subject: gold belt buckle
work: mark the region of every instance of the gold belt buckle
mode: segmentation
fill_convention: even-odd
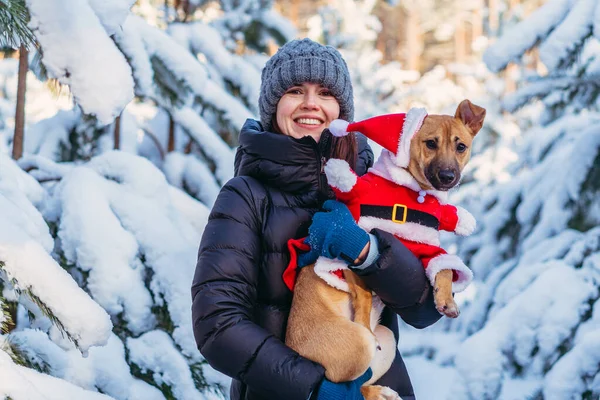
[[[396,223],[404,224],[406,222],[407,214],[407,206],[403,204],[395,204],[393,208],[392,221]],[[402,215],[401,219],[397,219],[398,212],[398,208],[402,208]]]

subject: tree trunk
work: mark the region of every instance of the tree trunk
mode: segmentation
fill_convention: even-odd
[[[25,108],[26,77],[28,69],[28,52],[24,45],[21,45],[19,52],[18,83],[15,116],[15,123],[13,141],[12,155],[13,159],[17,160],[21,158],[23,154],[24,138]]]
[[[488,0],[488,22],[489,30],[488,35],[492,36],[496,36],[498,32],[499,24],[499,7],[498,0]]]
[[[466,61],[468,49],[467,40],[467,34],[462,16],[457,11],[457,16],[455,19],[455,49],[455,62],[460,63],[465,63]]]
[[[120,116],[117,116],[114,122],[114,149],[119,151],[120,147],[120,139],[121,127],[120,129],[121,121],[121,116],[122,114],[118,115]]]
[[[171,115],[169,117],[169,131],[168,136],[167,153],[169,153],[175,150],[175,124],[173,119]]]
[[[420,70],[420,64],[423,47],[422,40],[422,36],[420,30],[420,20],[418,10],[412,9],[408,11],[407,23],[406,46],[407,57],[406,62],[406,68],[410,70]]]

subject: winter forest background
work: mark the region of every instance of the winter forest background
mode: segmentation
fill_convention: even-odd
[[[211,206],[221,186],[231,177],[237,134],[244,120],[256,116],[261,67],[278,46],[292,38],[306,36],[341,49],[354,78],[357,119],[424,105],[430,113],[451,113],[464,97],[487,108],[486,123],[474,142],[474,155],[460,187],[450,195],[478,217],[477,233],[460,241],[448,234],[445,246],[463,257],[474,271],[476,280],[458,299],[463,313],[457,320],[444,319],[424,331],[403,326],[399,344],[420,399],[557,399],[600,399],[600,3],[596,0],[312,0],[0,0],[0,399],[225,399],[229,380],[206,365],[196,348],[191,331],[190,288],[198,244]]]

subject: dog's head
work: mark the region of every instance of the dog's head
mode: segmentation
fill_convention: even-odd
[[[447,115],[430,115],[426,117],[421,128],[411,140],[410,149],[410,161],[407,168],[423,189],[433,189],[447,191],[456,185],[460,180],[462,171],[470,158],[470,150],[472,142],[475,136],[482,127],[486,112],[484,108],[474,105],[468,100],[463,100],[457,108],[454,117]]]

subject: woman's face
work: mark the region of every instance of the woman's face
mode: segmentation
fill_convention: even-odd
[[[291,87],[282,97],[277,105],[276,118],[277,125],[283,134],[297,138],[301,138],[305,136],[311,136],[318,142],[320,138],[322,131],[329,126],[332,121],[339,117],[340,110],[339,103],[328,89],[318,84],[310,83],[305,83],[300,85]]]

